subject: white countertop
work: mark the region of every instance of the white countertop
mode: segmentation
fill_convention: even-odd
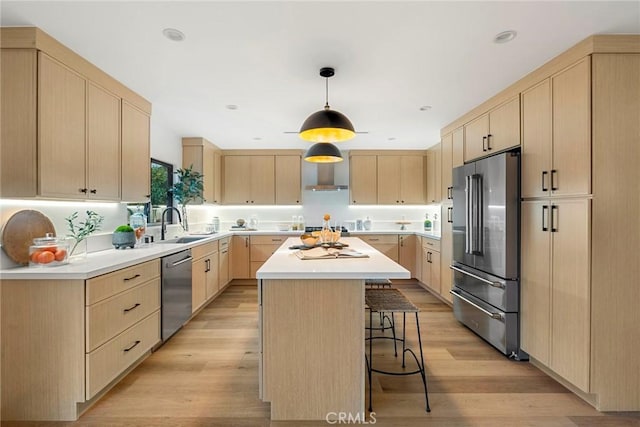
[[[258,279],[391,279],[410,279],[410,272],[406,269],[356,237],[344,237],[339,240],[348,244],[350,249],[367,254],[369,258],[337,258],[310,260],[301,260],[295,254],[296,250],[290,250],[288,247],[301,244],[298,238],[289,238],[283,244],[263,265],[256,273]]]
[[[200,240],[188,243],[175,244],[165,243],[154,243],[146,247],[120,250],[112,249],[91,253],[84,259],[64,265],[53,267],[19,267],[0,270],[0,279],[37,280],[53,280],[74,279],[82,280],[94,277],[154,259],[175,253],[205,243],[236,235],[282,235],[291,236],[292,242],[285,247],[301,244],[298,236],[303,233],[299,231],[287,231],[267,230],[247,231],[236,230],[217,233]],[[371,234],[414,234],[440,240],[438,236],[419,231],[397,230],[371,230],[350,232],[352,236]],[[386,278],[404,278],[409,276],[386,276]],[[365,250],[375,250],[363,242],[361,243],[367,247]],[[325,278],[337,278],[337,276],[329,276],[327,271]],[[367,276],[364,278],[382,278],[379,276]],[[317,262],[305,260],[304,263]],[[345,260],[352,263],[357,260]],[[326,259],[319,262],[327,263]],[[380,254],[384,258],[389,259]]]

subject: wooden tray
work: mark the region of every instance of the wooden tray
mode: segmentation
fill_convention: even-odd
[[[52,233],[55,237],[55,229],[52,223],[47,216],[38,211],[32,210],[21,210],[11,216],[4,226],[2,236],[2,248],[10,259],[19,264],[28,264],[29,258],[29,248],[33,243],[33,238],[45,237],[46,233]]]

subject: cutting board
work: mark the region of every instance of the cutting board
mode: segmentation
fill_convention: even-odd
[[[40,212],[35,210],[21,210],[11,216],[4,226],[2,236],[2,248],[10,259],[19,264],[28,264],[29,258],[29,248],[33,243],[33,238],[43,237],[48,233],[52,233],[55,237],[55,228],[49,218]]]

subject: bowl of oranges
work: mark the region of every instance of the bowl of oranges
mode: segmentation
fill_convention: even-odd
[[[61,265],[68,263],[68,257],[69,245],[67,240],[57,238],[51,233],[46,233],[45,237],[35,238],[33,240],[33,244],[29,249],[29,266],[36,267],[49,267]]]

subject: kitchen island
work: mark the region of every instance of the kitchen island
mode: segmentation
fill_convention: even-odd
[[[260,361],[259,381],[261,400],[271,402],[271,420],[317,420],[336,419],[339,413],[345,413],[363,420],[365,403],[364,320],[364,279],[410,279],[410,272],[356,237],[341,238],[353,250],[366,254],[367,258],[340,258],[301,260],[289,247],[300,244],[300,239],[290,238],[275,252],[257,272],[259,301]]]

